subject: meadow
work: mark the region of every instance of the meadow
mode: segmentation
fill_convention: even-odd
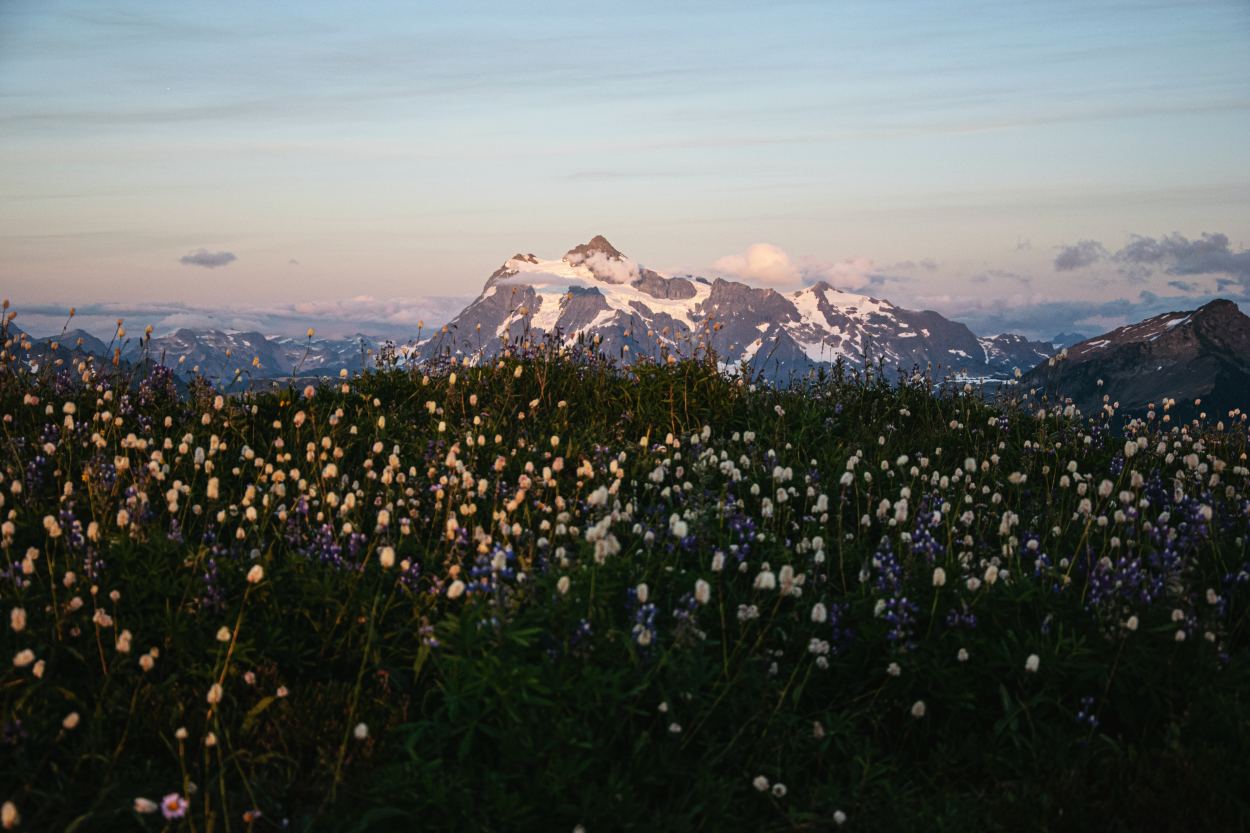
[[[72,355],[36,366],[6,329],[1,374],[0,777],[3,828],[38,831],[511,830],[1229,830],[1250,828],[1250,638],[1250,477],[1246,415],[1222,414],[1202,423],[1175,421],[1164,403],[1140,419],[1084,414],[1016,392],[999,402],[919,375],[831,373],[778,388],[693,358],[620,367],[578,346],[410,368],[389,362],[352,377],[250,390],[200,379],[186,387],[156,363],[117,367]]]

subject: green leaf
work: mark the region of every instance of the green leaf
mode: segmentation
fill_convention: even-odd
[[[250,732],[255,725],[261,714],[277,699],[275,695],[270,695],[263,698],[254,705],[247,713],[244,718],[242,725],[242,730],[245,734]]]
[[[422,668],[430,656],[431,650],[428,644],[422,644],[414,661],[413,668],[414,679],[419,678]]]

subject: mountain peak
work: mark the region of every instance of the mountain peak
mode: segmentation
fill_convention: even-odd
[[[618,260],[624,258],[623,254],[618,250],[602,235],[595,235],[590,241],[575,247],[565,254],[565,259],[571,262],[580,262],[595,254],[600,254],[610,259]]]
[[[572,249],[563,256],[563,261],[573,267],[582,267],[589,271],[597,280],[612,284],[629,284],[640,277],[638,265],[619,251],[603,235],[597,235],[588,242]]]
[[[1193,315],[1215,315],[1224,316],[1232,314],[1236,314],[1240,312],[1238,305],[1233,301],[1226,299],[1218,298],[1207,303],[1194,311]]]

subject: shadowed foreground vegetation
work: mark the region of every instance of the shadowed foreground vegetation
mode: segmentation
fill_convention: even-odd
[[[1201,427],[1153,418],[1124,425],[993,403],[925,382],[829,377],[778,390],[727,377],[697,361],[619,370],[592,358],[545,354],[427,372],[386,369],[305,389],[221,396],[203,382],[182,393],[162,368],[134,377],[72,361],[32,368],[10,342],[0,380],[2,460],[0,771],[6,822],[31,830],[693,830],[1229,830],[1250,827],[1245,750],[1250,749],[1247,425],[1239,416]]]

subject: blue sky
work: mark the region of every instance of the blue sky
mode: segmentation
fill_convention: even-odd
[[[990,329],[1017,320],[1049,327],[1060,304],[1129,304],[1090,313],[1087,330],[1154,305],[1250,291],[1250,141],[1250,3],[1233,2],[774,2],[140,3],[7,0],[0,8],[0,281],[13,300],[34,305],[167,302],[210,308],[474,294],[498,263],[519,249],[553,257],[598,232],[655,269],[704,272],[759,242],[777,246],[812,273],[858,263],[858,280],[904,306],[932,307]],[[1190,243],[1226,234],[1222,272],[1194,273],[1185,248],[1148,264],[1115,257],[1137,235],[1159,240],[1174,232]],[[1106,255],[1068,270],[1054,261],[1083,241],[1096,241]],[[235,257],[197,266],[198,250]]]

